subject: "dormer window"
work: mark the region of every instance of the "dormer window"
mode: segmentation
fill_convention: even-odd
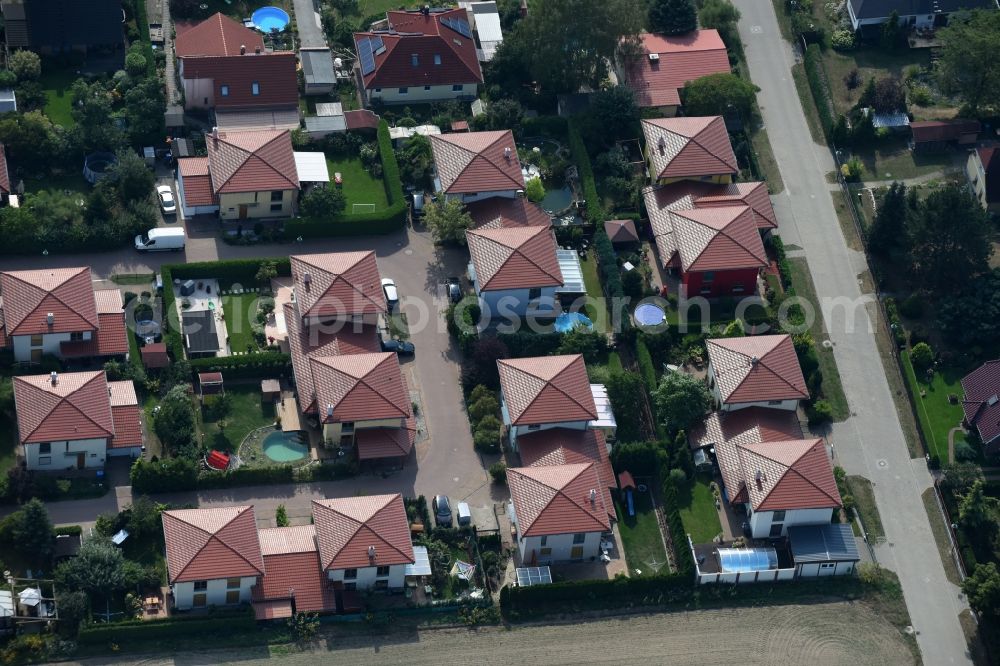
[[[260,94],[260,87],[259,82],[255,81],[254,80],[251,87],[252,95],[257,96]]]
[[[229,95],[229,86],[227,85],[222,85],[220,89],[221,96],[224,97],[228,97]]]

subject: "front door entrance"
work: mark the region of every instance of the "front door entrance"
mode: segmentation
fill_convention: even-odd
[[[570,559],[575,560],[583,560],[583,546],[573,546],[571,549]]]
[[[247,219],[248,215],[248,204],[239,204],[239,219],[244,220],[242,219]]]
[[[86,453],[84,452],[77,453],[76,467],[81,470],[85,468],[86,460]]]

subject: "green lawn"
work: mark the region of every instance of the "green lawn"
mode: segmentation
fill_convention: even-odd
[[[72,85],[78,77],[71,69],[56,67],[54,63],[44,63],[42,76],[39,81],[47,99],[43,112],[55,123],[67,128],[72,128],[76,124],[71,114],[72,104],[72,96],[70,90]]]
[[[363,166],[359,159],[341,156],[334,157],[327,154],[327,163],[332,183],[337,172],[341,173],[343,180],[342,188],[347,202],[346,213],[354,213],[353,204],[375,204],[376,211],[385,209],[388,205],[384,182],[380,179],[374,178]],[[360,209],[356,212],[367,212]]]
[[[878,539],[885,537],[884,531],[874,495],[871,481],[861,476],[847,476],[846,481],[850,493],[855,498],[857,512],[870,539]]]
[[[235,452],[245,436],[255,429],[273,424],[275,416],[272,404],[262,405],[259,383],[253,385],[237,385],[226,388],[226,395],[229,396],[230,407],[227,414],[220,420],[211,421],[206,419],[203,423],[204,438],[206,445],[212,448]],[[223,421],[225,427],[219,427]]]
[[[235,352],[257,351],[259,346],[254,338],[253,329],[255,323],[257,294],[230,294],[222,296],[222,303],[231,350]]]
[[[82,175],[82,161],[78,168],[74,167],[67,172],[56,174],[51,173],[42,178],[24,178],[25,190],[29,193],[45,190],[53,190],[61,192],[67,191],[80,193],[84,197],[88,196],[92,187]]]
[[[932,455],[936,455],[943,463],[948,461],[948,433],[950,429],[959,425],[964,417],[963,411],[960,401],[963,395],[960,381],[963,375],[954,369],[948,368],[935,372],[933,380],[929,383],[922,378],[918,379],[911,364],[908,351],[901,353],[901,359],[906,379],[912,392],[919,423],[926,443]],[[956,404],[950,404],[948,397],[950,393],[958,396],[959,400]],[[921,395],[922,390],[926,395]]]
[[[694,543],[709,543],[723,530],[715,505],[715,500],[709,485],[710,479],[700,474],[687,488],[679,491],[678,496],[680,514],[685,530],[690,536]]]
[[[581,259],[581,267],[588,298],[592,301],[585,306],[585,314],[592,320],[596,331],[605,332],[609,330],[608,325],[607,307],[601,307],[604,303],[604,296],[598,270],[596,252],[589,252],[586,259]]]
[[[653,509],[650,493],[633,492],[635,517],[627,517],[627,508],[623,501],[616,499],[615,504],[618,517],[618,524],[625,556],[631,576],[635,576],[637,569],[642,571],[642,576],[655,575],[658,570],[665,573],[666,559],[662,536],[656,515]]]
[[[964,164],[964,155],[956,151],[947,151],[936,153],[915,153],[909,148],[905,139],[879,141],[875,150],[867,150],[856,153],[865,165],[864,180],[871,181],[911,178],[939,172],[960,169]]]

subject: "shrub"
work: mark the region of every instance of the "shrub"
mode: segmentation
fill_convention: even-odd
[[[836,50],[841,51],[845,51],[853,49],[855,45],[854,33],[849,30],[845,29],[836,29],[831,36],[831,47]]]
[[[489,473],[493,481],[494,482],[500,484],[506,484],[507,480],[507,465],[502,461],[498,461],[490,466]]]
[[[843,80],[845,87],[849,90],[853,90],[860,87],[862,80],[858,68],[854,67],[844,76]]]
[[[279,504],[276,509],[276,513],[275,518],[277,527],[287,527],[289,523],[286,509],[283,504]]]
[[[810,427],[822,425],[831,422],[833,419],[832,406],[825,400],[817,400],[806,407],[807,420]]]
[[[469,416],[471,421],[478,424],[482,419],[488,416],[495,416],[500,410],[500,405],[496,398],[491,395],[482,398],[471,404],[468,409]]]
[[[954,444],[954,454],[957,461],[964,462],[972,462],[976,461],[978,457],[976,452],[969,442],[963,440]]]
[[[494,453],[499,451],[500,443],[500,437],[502,426],[501,422],[494,416],[487,416],[477,424],[473,439],[475,448],[480,451]]]
[[[913,294],[903,300],[899,305],[899,312],[904,316],[911,319],[917,319],[923,316],[924,310],[924,300],[917,294]]]
[[[545,189],[541,179],[539,178],[531,178],[526,183],[525,189],[527,198],[531,201],[537,203],[542,201],[545,196]]]
[[[932,348],[924,341],[913,346],[910,352],[910,359],[916,373],[919,375],[926,372],[932,365],[934,361],[934,354]]]
[[[830,93],[825,71],[822,60],[822,55],[819,45],[811,44],[805,49],[804,64],[808,82],[815,102],[825,136],[829,141],[834,125],[834,121]]]
[[[855,156],[850,158],[847,162],[841,165],[841,175],[849,182],[859,182],[865,170],[863,162],[857,157]]]
[[[576,164],[586,203],[586,209],[585,216],[588,222],[599,226],[604,220],[605,216],[600,203],[600,199],[597,190],[590,158],[578,128],[576,122],[571,120],[568,124],[568,140],[573,159]]]
[[[471,391],[468,400],[470,404],[477,402],[485,398],[496,398],[493,390],[483,385],[477,385]]]
[[[644,339],[641,337],[636,340],[636,359],[639,366],[640,373],[648,391],[656,388],[657,384],[657,376],[655,367],[648,347]]]

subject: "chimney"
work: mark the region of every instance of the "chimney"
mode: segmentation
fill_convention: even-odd
[[[58,383],[58,375],[57,371],[52,371],[50,374],[50,381],[52,386],[56,386]]]
[[[661,154],[665,153],[666,143],[665,138],[661,135],[658,140],[658,148]]]
[[[261,47],[259,46],[255,46],[255,53],[256,55],[260,55],[261,53]]]
[[[240,53],[241,55],[245,55],[246,53],[246,46],[243,44],[241,44],[240,49]]]
[[[589,493],[589,498],[592,505],[592,506],[596,506],[597,493],[596,489],[591,489]]]
[[[759,362],[759,358],[755,356],[753,356],[752,358],[751,356],[749,363],[750,367],[755,367],[757,366]]]
[[[368,548],[368,556],[370,563],[374,564],[377,559],[376,549],[374,545],[370,545]]]
[[[429,16],[430,12],[430,6],[425,4],[421,9],[421,13],[425,16]]]
[[[766,476],[763,471],[758,469],[755,475],[755,481],[759,490],[762,486],[762,485],[766,480]]]
[[[216,148],[218,144],[219,133],[217,126],[213,126],[211,134],[213,140],[213,144]]]
[[[327,406],[326,413],[327,411],[327,416],[331,418],[333,417],[334,410],[334,406],[332,404],[328,404]]]
[[[311,284],[311,273],[305,272],[302,276],[302,282],[308,292]]]
[[[54,324],[54,313],[50,312],[46,314],[46,321],[49,326],[53,326]]]
[[[504,150],[504,156],[505,160],[510,161],[512,155],[512,151],[510,147],[505,147]]]

